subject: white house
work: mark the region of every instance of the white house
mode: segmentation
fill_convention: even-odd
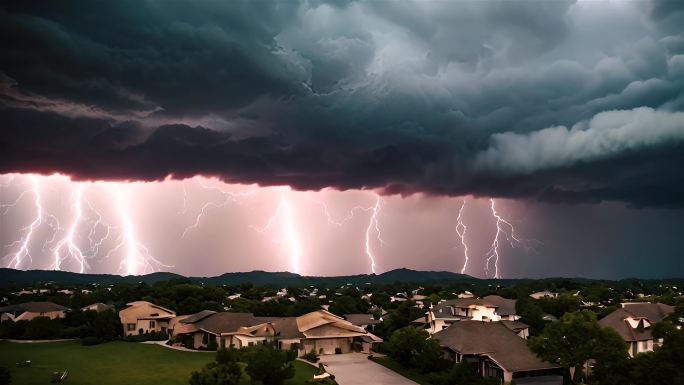
[[[146,301],[137,301],[126,304],[129,306],[118,313],[123,327],[124,335],[126,336],[151,332],[167,331],[169,326],[169,322],[172,318],[176,317],[176,313],[173,311]]]
[[[429,309],[425,316],[418,319],[412,322],[414,324],[423,325],[428,332],[432,334],[447,328],[455,322],[466,320],[470,320],[490,322],[495,322],[504,320],[511,321],[517,321],[520,317],[516,314],[515,305],[517,300],[507,299],[495,295],[491,295],[483,298],[462,298],[451,300],[443,301]]]
[[[652,334],[652,325],[657,322],[661,321],[668,316],[673,313],[675,307],[660,303],[622,303],[621,308],[614,311],[599,321],[602,326],[614,328],[621,335],[628,345],[628,353],[632,357],[639,353],[651,351],[653,350],[654,345],[659,345],[663,341],[654,341]]]

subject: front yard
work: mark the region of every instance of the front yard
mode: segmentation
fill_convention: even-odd
[[[6,342],[0,342],[0,365],[10,369],[13,385],[49,384],[54,371],[69,370],[69,377],[65,384],[82,385],[119,385],[156,384],[175,385],[188,384],[190,373],[201,368],[207,363],[214,360],[214,354],[210,353],[187,352],[168,349],[162,346],[124,342],[113,342],[92,346],[82,346],[79,341],[32,344],[22,344]],[[285,385],[303,385],[317,372],[316,367],[295,360],[296,375]],[[31,359],[32,367],[17,367],[15,363]],[[250,384],[249,377],[243,373],[241,384]]]

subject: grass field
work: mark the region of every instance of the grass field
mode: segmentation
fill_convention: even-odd
[[[188,383],[191,372],[197,370],[214,359],[214,354],[178,351],[155,345],[123,342],[112,342],[100,345],[82,346],[78,341],[32,344],[22,344],[6,342],[0,342],[0,365],[10,369],[13,385],[49,384],[54,371],[68,369],[69,377],[65,384],[82,385],[117,385],[160,384],[171,385]],[[317,371],[314,367],[295,360],[296,373],[294,378],[286,382],[286,385],[303,385]],[[32,367],[16,367],[16,362],[32,360]],[[250,383],[247,375],[243,375],[240,383],[246,385]]]

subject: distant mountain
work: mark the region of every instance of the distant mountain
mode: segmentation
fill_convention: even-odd
[[[251,283],[258,286],[268,285],[279,286],[290,286],[323,285],[330,286],[347,284],[362,285],[368,283],[378,284],[398,282],[424,283],[433,282],[474,281],[478,279],[467,275],[441,271],[417,271],[403,268],[389,271],[378,275],[372,274],[327,277],[305,276],[287,272],[273,272],[259,271],[227,273],[213,277],[186,277],[173,273],[161,272],[138,276],[125,276],[105,274],[82,274],[62,271],[34,270],[23,271],[5,268],[0,268],[0,286],[5,286],[17,284],[26,285],[41,282],[52,282],[64,284],[81,284],[96,283],[100,284],[133,283],[144,282],[148,284],[175,279],[188,279],[195,282],[207,284],[218,284],[237,285],[245,283]]]
[[[0,286],[7,286],[15,284],[30,284],[40,282],[52,282],[64,284],[82,284],[95,283],[102,284],[127,283],[133,283],[144,282],[150,284],[162,281],[167,281],[172,279],[185,278],[177,274],[165,272],[161,272],[140,276],[125,276],[105,274],[83,274],[63,271],[43,270],[31,270],[25,271],[6,268],[0,268]]]

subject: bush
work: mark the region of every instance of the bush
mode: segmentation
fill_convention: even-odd
[[[191,373],[190,385],[237,385],[240,381],[242,370],[239,365],[237,359],[237,353],[233,350],[228,350],[222,348],[217,351],[215,361],[206,365],[201,371]]]
[[[207,345],[207,350],[212,351],[216,351],[218,348],[218,344],[215,338],[211,338],[209,341],[209,343]]]
[[[103,340],[97,337],[86,337],[82,339],[81,342],[83,346],[88,346],[97,345],[103,343]]]
[[[11,384],[11,375],[9,371],[9,370],[4,367],[0,367],[0,385],[7,385]]]
[[[295,373],[294,367],[291,362],[286,352],[276,349],[270,345],[257,345],[250,348],[247,362],[246,373],[250,376],[252,380],[261,382],[265,385],[281,385],[288,379],[293,377]]]
[[[319,360],[318,354],[316,352],[312,347],[311,351],[310,351],[303,356],[304,359],[310,362],[315,363]]]
[[[157,341],[164,341],[168,339],[168,335],[164,330],[159,332],[154,332],[144,333],[136,335],[130,335],[125,337],[124,340],[128,342],[134,342]]]
[[[342,353],[342,349],[340,347],[336,347],[335,350],[335,354],[340,354]]]

